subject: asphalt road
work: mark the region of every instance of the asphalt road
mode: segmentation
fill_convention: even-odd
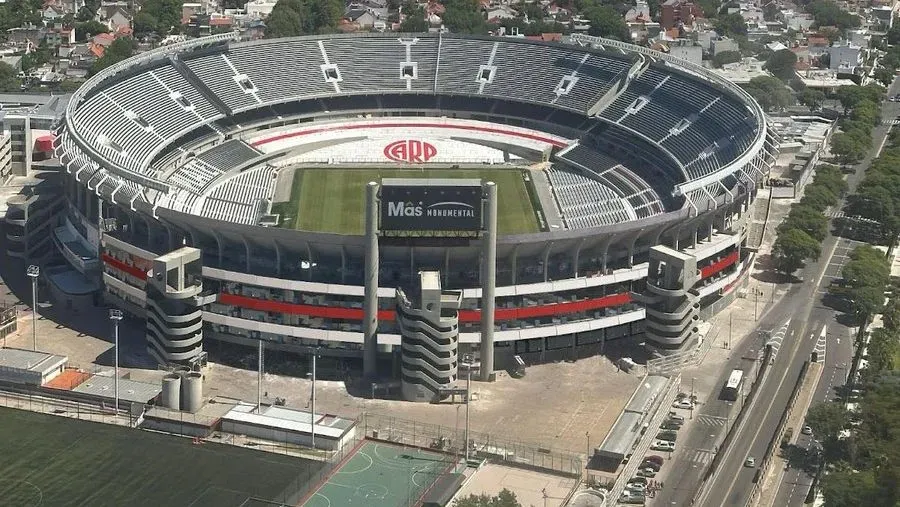
[[[757,469],[743,466],[747,457],[762,458],[779,423],[803,364],[815,349],[822,328],[826,327],[826,366],[816,392],[816,401],[830,397],[835,383],[840,383],[840,363],[848,364],[853,351],[849,328],[840,321],[841,313],[826,305],[828,284],[839,275],[847,254],[856,243],[830,234],[822,244],[822,258],[817,263],[809,263],[798,276],[804,283],[792,288],[781,308],[790,312],[792,320],[784,342],[746,417],[739,424],[736,435],[720,466],[713,474],[698,503],[705,506],[745,505],[754,486],[753,479]],[[873,130],[876,149],[857,165],[854,173],[847,176],[851,194],[872,161],[880,152],[890,128],[882,124]],[[788,501],[777,506],[802,503],[805,492],[797,485],[805,483],[801,473],[785,474],[786,480],[779,487],[779,497]],[[885,102],[882,107],[882,119],[888,121],[897,117],[900,107],[897,103]],[[889,89],[889,95],[897,94],[900,89],[900,82],[895,81]],[[802,438],[800,444],[810,446],[809,439]]]
[[[816,387],[813,403],[823,402],[834,399],[838,393],[838,389],[845,385],[854,351],[853,346],[856,330],[840,325],[829,327],[827,334],[827,347],[822,375]],[[813,479],[814,469],[809,466],[813,452],[817,445],[814,437],[801,434],[797,440],[796,447],[792,452],[776,496],[775,506],[793,507],[802,505]],[[826,277],[840,278],[838,266],[842,266],[846,259],[845,255],[859,242],[843,239],[831,263],[832,267]],[[860,164],[858,169],[867,168],[872,158],[880,154],[889,127],[880,127],[873,134],[876,139],[876,151]],[[886,102],[882,104],[882,119],[888,121],[897,118],[900,113],[900,103]],[[895,81],[889,89],[888,95],[900,94],[900,81]],[[860,178],[861,173],[859,169],[850,187],[854,189]]]

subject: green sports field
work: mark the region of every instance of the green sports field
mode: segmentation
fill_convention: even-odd
[[[267,501],[280,500],[284,491],[294,491],[309,480],[322,466],[318,463],[292,457],[215,443],[193,444],[191,439],[62,417],[4,408],[0,409],[0,505],[23,507],[74,505],[95,506],[186,506],[235,507],[243,505],[270,505]]]
[[[521,169],[402,169],[396,168],[374,169],[317,168],[313,169],[296,169],[289,202],[276,204],[273,211],[282,215],[282,227],[308,231],[329,232],[345,234],[364,234],[365,185],[371,181],[379,181],[383,178],[476,178],[496,182],[498,187],[498,228],[501,235],[521,234],[539,232],[538,223],[530,194]]]

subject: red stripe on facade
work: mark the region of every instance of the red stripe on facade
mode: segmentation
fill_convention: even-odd
[[[719,272],[737,262],[739,257],[736,250],[724,258],[712,264],[701,269],[701,278],[706,278]]]
[[[487,127],[468,125],[450,125],[439,123],[381,123],[377,124],[356,124],[316,128],[281,134],[253,142],[252,146],[256,147],[290,138],[325,132],[348,130],[388,128],[408,128],[412,127],[425,128],[440,128],[499,134],[527,139],[550,144],[555,147],[560,148],[568,145],[564,142],[544,136],[494,127]]]
[[[127,273],[142,280],[146,280],[148,274],[139,268],[127,264],[107,254],[102,254],[102,259],[104,263],[114,268]]]
[[[218,303],[261,311],[317,317],[360,321],[363,320],[363,309],[300,304],[266,300],[228,293],[219,293]],[[563,315],[624,305],[633,301],[629,292],[580,301],[560,303],[529,307],[496,309],[494,319],[498,321]],[[459,315],[460,322],[479,322],[481,317],[481,310],[460,310]],[[393,321],[396,316],[394,310],[378,310],[378,320]]]

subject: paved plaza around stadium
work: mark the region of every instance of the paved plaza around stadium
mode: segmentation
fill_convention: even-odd
[[[263,505],[270,501],[279,502],[309,482],[321,468],[321,463],[294,457],[215,443],[194,444],[191,439],[15,409],[0,408],[0,475],[0,505],[22,507],[73,505],[150,507],[182,505],[197,507],[236,507],[244,505]]]
[[[282,213],[285,227],[308,231],[332,232],[346,234],[363,234],[364,228],[365,186],[369,181],[379,181],[383,178],[475,178],[496,182],[498,186],[498,227],[500,234],[521,234],[539,232],[537,219],[523,176],[523,170],[518,168],[492,169],[410,169],[401,168],[356,169],[331,167],[288,171],[279,178],[278,187],[291,186],[289,201],[276,205],[277,212]]]
[[[406,507],[417,505],[428,488],[432,486],[439,476],[455,465],[454,456],[375,441],[367,441],[322,484],[302,503],[303,507]]]

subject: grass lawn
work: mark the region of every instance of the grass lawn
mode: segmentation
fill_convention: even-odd
[[[12,409],[0,408],[0,504],[21,507],[68,505],[112,506],[184,506],[237,507],[250,497],[276,501],[289,487],[293,488],[321,469],[318,463],[292,457],[221,444],[207,443],[196,445],[189,439],[122,427]],[[266,502],[250,502],[246,505],[258,505]]]
[[[299,169],[295,172],[290,201],[276,205],[273,211],[287,217],[281,226],[301,230],[348,234],[364,234],[364,225],[365,185],[369,182],[391,177],[462,178],[477,178],[496,182],[498,187],[498,228],[501,235],[531,233],[539,231],[537,219],[520,169],[358,169],[317,168],[313,169]]]

